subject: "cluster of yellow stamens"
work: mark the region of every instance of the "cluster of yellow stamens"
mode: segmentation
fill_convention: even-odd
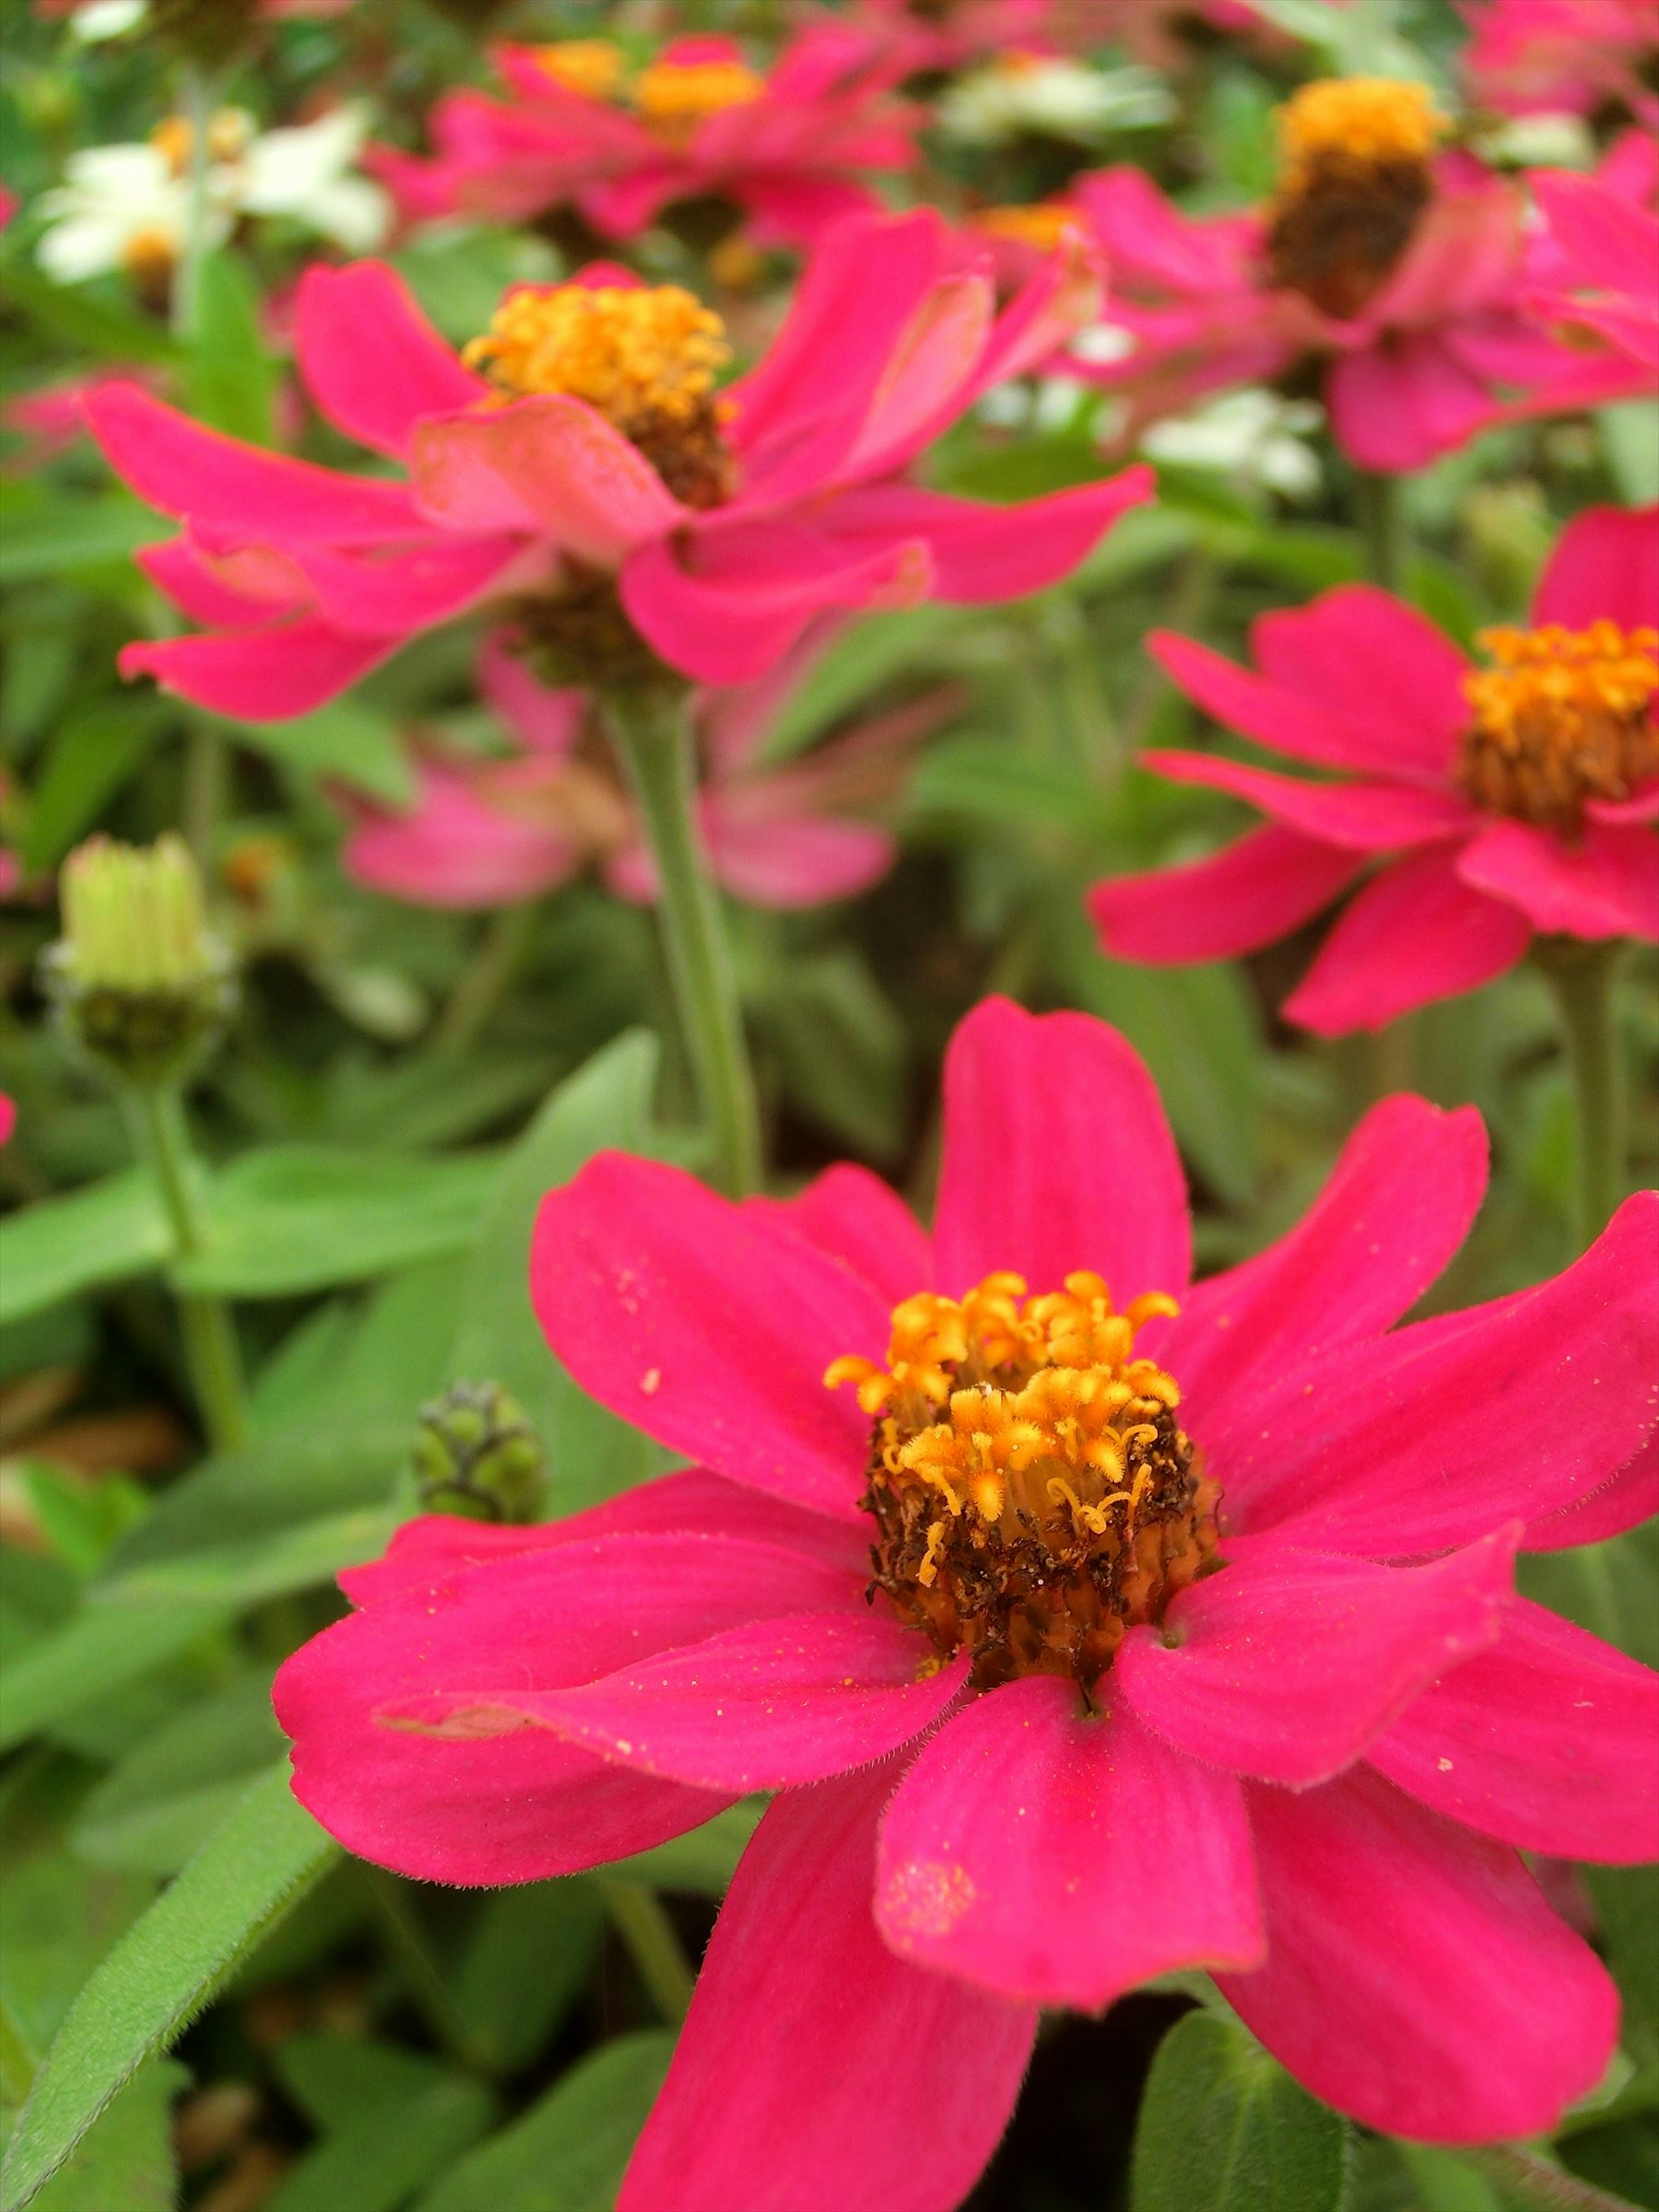
[[[548,76],[562,89],[594,100],[609,100],[620,93],[629,64],[623,48],[606,39],[569,39],[542,44],[535,51],[537,62]]]
[[[1297,290],[1331,317],[1347,319],[1361,313],[1395,267],[1432,195],[1432,155],[1449,125],[1422,85],[1374,77],[1324,80],[1303,87],[1277,113],[1280,159],[1278,185],[1267,215],[1267,260],[1272,281]]]
[[[221,163],[236,161],[245,152],[254,134],[253,120],[244,109],[222,108],[215,112],[208,125],[208,149],[210,161]],[[160,121],[149,133],[149,143],[160,153],[173,177],[183,177],[190,165],[196,127],[186,115],[173,114]]]
[[[924,1292],[895,1308],[886,1366],[857,1357],[836,1360],[824,1377],[830,1388],[852,1383],[874,1425],[866,1505],[878,1524],[874,1578],[905,1619],[927,1632],[941,1655],[968,1647],[981,1685],[1028,1671],[1069,1674],[1087,1684],[1103,1670],[1129,1620],[1151,1618],[1203,1565],[1215,1542],[1212,1486],[1204,1484],[1189,1441],[1176,1424],[1179,1388],[1155,1360],[1135,1352],[1137,1334],[1151,1318],[1176,1313],[1174,1300],[1152,1292],[1119,1311],[1098,1274],[1072,1273],[1060,1291],[1029,1296],[1019,1275],[992,1274],[958,1300]]]
[[[1465,692],[1474,717],[1463,741],[1458,772],[1465,790],[1481,806],[1571,833],[1580,827],[1586,800],[1624,801],[1659,775],[1659,731],[1653,714],[1659,688],[1659,631],[1647,627],[1629,631],[1607,620],[1578,631],[1552,624],[1531,631],[1504,628],[1485,630],[1479,640],[1496,665],[1466,676]]]
[[[1024,245],[1045,253],[1058,250],[1069,232],[1082,227],[1078,210],[1060,202],[1042,202],[1026,205],[994,206],[976,213],[973,218],[974,228],[989,237]]]
[[[764,76],[741,61],[725,58],[697,62],[656,61],[644,69],[632,84],[629,94],[633,106],[647,127],[672,144],[684,144],[708,116],[761,100],[767,88]]]

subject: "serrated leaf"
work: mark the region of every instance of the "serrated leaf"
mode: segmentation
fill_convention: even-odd
[[[4,1327],[78,1293],[123,1279],[162,1262],[173,1252],[172,1233],[149,1175],[134,1169],[62,1197],[40,1200],[0,1222],[0,1327]]]
[[[285,1761],[256,1783],[180,1875],[104,1960],[78,1996],[55,2039],[21,2113],[0,2173],[5,2212],[22,2212],[139,2067],[170,2043],[257,1941],[337,1856],[337,1848],[292,1796]]]
[[[581,2062],[514,2124],[459,2161],[417,2201],[417,2212],[611,2212],[633,2146],[659,2091],[672,2051],[672,2038],[660,2031],[649,2031],[612,2041]]]
[[[1177,2021],[1158,2050],[1143,2100],[1132,2159],[1131,2212],[1342,2212],[1349,2166],[1348,2129],[1343,2118],[1310,2096],[1236,2022],[1211,2011],[1194,2011]]]

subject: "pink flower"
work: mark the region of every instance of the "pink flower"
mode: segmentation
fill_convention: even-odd
[[[699,682],[727,685],[766,675],[825,611],[939,599],[975,604],[1043,588],[1070,571],[1123,509],[1150,495],[1144,469],[1019,505],[985,506],[910,485],[904,474],[928,442],[990,386],[1042,359],[1095,307],[1097,282],[1078,252],[1057,256],[999,317],[990,277],[928,210],[901,218],[851,218],[814,256],[781,335],[758,368],[717,395],[714,382],[725,350],[718,319],[678,287],[642,288],[621,270],[594,268],[572,285],[513,289],[466,367],[425,323],[398,277],[375,263],[307,272],[295,325],[300,373],[325,416],[346,434],[404,465],[404,476],[354,477],[237,444],[125,386],[94,394],[87,412],[112,465],[143,497],[186,523],[185,535],[141,556],[149,574],[207,634],[125,648],[124,672],[147,671],[198,704],[234,716],[278,720],[329,700],[424,629],[481,607],[533,640],[538,667],[556,681],[649,681],[665,665]]]
[[[1659,0],[1487,0],[1487,4],[1469,9],[1474,33],[1464,54],[1464,74],[1476,102],[1516,114],[1568,112],[1586,114],[1616,101],[1651,124],[1659,112],[1650,89],[1643,82],[1643,68],[1659,47]]]
[[[480,689],[524,749],[508,761],[428,754],[420,760],[417,803],[404,815],[354,801],[356,823],[341,856],[347,872],[370,887],[419,905],[492,907],[535,898],[599,860],[612,890],[633,901],[653,900],[657,888],[648,850],[616,778],[576,755],[590,704],[581,690],[549,691],[496,636],[480,659]],[[756,757],[775,715],[822,647],[813,639],[760,683],[703,693],[695,708],[705,770],[699,821],[711,873],[734,896],[766,908],[804,907],[857,895],[888,871],[896,848],[888,832],[836,810],[881,791],[908,750],[956,703],[952,693],[938,690],[891,713],[857,724],[804,760],[769,769]]]
[[[597,39],[495,46],[492,58],[512,96],[507,102],[462,89],[439,100],[430,121],[435,155],[426,161],[386,146],[374,149],[368,164],[394,194],[408,222],[465,211],[514,223],[569,204],[605,238],[632,240],[674,202],[718,197],[742,210],[755,242],[809,247],[834,221],[877,204],[866,176],[914,168],[919,112],[891,96],[896,72],[868,36],[844,23],[826,21],[798,33],[764,75],[751,67],[732,40],[702,35],[675,40],[635,75],[621,46]]]
[[[1462,1242],[1485,1184],[1480,1119],[1396,1097],[1368,1115],[1302,1224],[1261,1256],[1190,1290],[1190,1223],[1176,1151],[1145,1067],[1104,1024],[990,1000],[962,1025],[945,1068],[944,1169],[932,1237],[864,1170],[834,1168],[794,1201],[729,1205],[677,1170],[607,1153],[543,1202],[531,1291],[550,1344],[582,1387],[691,1463],[585,1515],[532,1529],[419,1520],[345,1582],[357,1610],[289,1659],[276,1686],[300,1797],[348,1847],[421,1879],[499,1883],[566,1873],[648,1846],[751,1790],[775,1790],[722,1911],[665,2091],[634,2154],[620,2212],[946,2212],[964,2197],[1006,2123],[1042,2003],[1098,2008],[1152,1975],[1203,1966],[1258,2035],[1319,2095],[1377,2128],[1457,2142],[1543,2130],[1599,2079],[1616,2039],[1617,1998],[1594,1954],[1553,1915],[1515,1851],[1633,1860],[1659,1850],[1659,1677],[1510,1591],[1513,1550],[1589,1541],[1636,1521],[1654,1502],[1655,1194],[1632,1200],[1587,1255],[1553,1281],[1466,1313],[1396,1327]]]
[[[1644,824],[1659,814],[1659,738],[1653,718],[1659,667],[1659,511],[1589,510],[1564,532],[1536,592],[1531,630],[1485,633],[1494,665],[1477,671],[1425,616],[1369,586],[1339,586],[1303,609],[1263,616],[1251,635],[1257,672],[1248,672],[1192,640],[1159,632],[1150,647],[1170,677],[1216,720],[1302,762],[1351,772],[1340,783],[1296,779],[1209,753],[1149,753],[1145,762],[1162,775],[1231,792],[1266,812],[1270,822],[1207,862],[1101,883],[1090,896],[1106,951],[1121,958],[1172,963],[1230,957],[1263,945],[1307,921],[1387,855],[1343,912],[1284,1012],[1321,1035],[1381,1026],[1412,1007],[1479,987],[1516,963],[1535,932],[1587,939],[1659,937],[1659,842]]]
[[[1352,78],[1305,86],[1281,112],[1282,180],[1265,212],[1191,219],[1179,213],[1138,168],[1115,167],[1077,179],[1070,194],[1104,250],[1115,288],[1110,323],[1133,342],[1122,358],[1070,363],[1079,374],[1129,398],[1133,431],[1213,390],[1278,378],[1302,361],[1324,362],[1323,397],[1336,441],[1356,465],[1378,473],[1416,470],[1457,447],[1492,421],[1506,396],[1572,374],[1575,406],[1625,395],[1636,387],[1627,362],[1610,358],[1583,386],[1584,356],[1540,328],[1529,313],[1525,188],[1486,169],[1467,152],[1433,153],[1443,125],[1419,86]]]
[[[0,424],[22,440],[21,450],[11,458],[10,467],[27,473],[47,464],[86,435],[88,427],[83,406],[88,396],[107,386],[136,381],[147,386],[153,380],[150,372],[131,367],[72,377],[14,394],[0,404]]]
[[[1565,265],[1565,281],[1555,291],[1540,294],[1533,305],[1547,318],[1592,331],[1614,349],[1650,372],[1659,371],[1659,216],[1649,206],[1621,195],[1597,179],[1549,171],[1533,175],[1533,190]],[[1652,143],[1643,140],[1650,156]]]
[[[1052,52],[1054,20],[1067,12],[1054,0],[951,0],[944,8],[919,0],[860,0],[843,20],[868,40],[875,51],[889,62],[894,80],[948,71],[1012,51]]]

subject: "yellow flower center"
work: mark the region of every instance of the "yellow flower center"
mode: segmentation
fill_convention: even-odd
[[[1571,833],[1581,826],[1586,800],[1623,800],[1659,775],[1659,732],[1653,708],[1659,688],[1659,631],[1647,627],[1628,631],[1607,620],[1577,631],[1553,625],[1530,630],[1502,628],[1483,631],[1479,641],[1495,665],[1467,675],[1463,689],[1474,718],[1463,737],[1458,773],[1464,789],[1480,806]]]
[[[763,96],[767,83],[763,75],[738,60],[721,59],[691,63],[657,60],[642,70],[633,83],[629,98],[646,127],[673,146],[684,145],[707,117],[732,107],[753,103]]]
[[[221,108],[210,118],[208,131],[208,152],[212,161],[225,162],[240,159],[253,136],[252,121],[243,109]],[[194,126],[187,117],[175,113],[162,119],[149,133],[149,142],[161,154],[173,176],[183,176],[189,167],[194,138]]]
[[[1432,194],[1432,154],[1449,126],[1424,86],[1381,78],[1357,77],[1320,81],[1304,87],[1277,113],[1280,175],[1269,213],[1267,259],[1273,281],[1300,291],[1325,313],[1347,319],[1361,312],[1398,264]]]
[[[1042,202],[1027,205],[994,206],[978,212],[972,218],[974,228],[993,238],[1008,240],[1046,253],[1058,250],[1069,232],[1079,228],[1081,221],[1076,210],[1060,202]]]
[[[621,46],[605,39],[570,39],[545,43],[535,48],[536,61],[550,77],[563,89],[595,100],[611,100],[619,93],[626,73],[627,58]]]
[[[927,1634],[941,1658],[966,1649],[980,1687],[1033,1672],[1070,1676],[1087,1686],[1106,1668],[1128,1625],[1159,1618],[1172,1595],[1201,1571],[1215,1548],[1218,1492],[1176,1419],[1181,1395],[1173,1377],[1133,1347],[1144,1323],[1177,1310],[1173,1298],[1147,1293],[1119,1312],[1100,1276],[1079,1271],[1058,1291],[1030,1297],[1018,1274],[989,1275],[959,1301],[924,1292],[895,1308],[886,1367],[853,1356],[835,1361],[824,1377],[830,1389],[851,1382],[874,1425],[865,1504],[878,1525],[874,1578],[904,1620]]]
[[[516,288],[505,297],[487,332],[468,342],[462,357],[509,395],[564,393],[593,406],[644,453],[678,497],[697,507],[715,505],[729,490],[729,465],[714,396],[716,374],[730,356],[720,319],[680,286],[591,288],[567,284]]]

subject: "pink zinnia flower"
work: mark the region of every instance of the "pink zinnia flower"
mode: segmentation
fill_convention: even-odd
[[[1612,189],[1603,179],[1549,171],[1532,176],[1533,189],[1564,265],[1560,281],[1553,291],[1540,291],[1532,304],[1547,319],[1587,329],[1650,373],[1659,372],[1659,212]],[[1642,144],[1652,166],[1652,142],[1643,140]]]
[[[1121,511],[1151,494],[1145,469],[1015,506],[949,498],[903,480],[922,448],[991,386],[1042,359],[1096,307],[1097,278],[1078,252],[1056,256],[998,317],[988,268],[969,260],[934,213],[853,220],[837,228],[811,263],[779,339],[753,372],[716,394],[725,348],[718,319],[678,287],[643,288],[624,271],[597,267],[572,284],[514,289],[465,363],[432,331],[395,275],[373,262],[307,272],[295,320],[298,366],[313,399],[338,429],[404,465],[404,477],[349,476],[235,443],[126,386],[100,392],[86,408],[112,465],[144,498],[187,524],[184,536],[140,556],[149,574],[208,634],[128,647],[121,659],[215,711],[262,720],[297,714],[332,697],[425,629],[482,606],[527,636],[544,674],[601,685],[649,680],[668,668],[720,685],[764,676],[826,611],[896,604],[1000,600],[1043,587],[1071,571]]]
[[[1617,2000],[1604,1969],[1543,1899],[1515,1850],[1627,1860],[1659,1850],[1659,1677],[1510,1591],[1514,1548],[1586,1542],[1631,1524],[1654,1502],[1655,1194],[1632,1200],[1586,1256],[1554,1280],[1468,1312],[1396,1328],[1462,1243],[1485,1186],[1480,1118],[1397,1097],[1366,1117],[1309,1215],[1267,1253],[1190,1290],[1190,1222],[1176,1151],[1145,1067],[1103,1024],[991,1000],[963,1023],[946,1064],[945,1164],[931,1238],[888,1188],[857,1167],[834,1168],[794,1202],[730,1205],[677,1170],[608,1153],[543,1203],[531,1289],[548,1340],[581,1386],[692,1464],[565,1522],[524,1529],[419,1520],[345,1583],[357,1610],[289,1660],[276,1688],[301,1798],[348,1847],[416,1877],[463,1883],[535,1880],[641,1850],[751,1790],[778,1790],[732,1881],[663,2094],[634,2155],[621,2212],[948,2212],[990,2156],[1019,2087],[1041,2004],[1099,2008],[1152,1975],[1206,1966],[1255,2033],[1320,2096],[1379,2129],[1449,2142],[1532,2133],[1599,2080],[1616,2039]]]
[[[591,711],[587,695],[578,690],[548,690],[497,635],[480,656],[479,688],[522,747],[506,761],[427,752],[419,759],[417,801],[403,815],[353,800],[357,822],[341,854],[346,872],[373,888],[418,905],[489,907],[536,898],[598,860],[612,890],[630,900],[653,900],[657,887],[651,858],[619,781],[576,752]],[[890,832],[837,811],[884,788],[908,752],[956,702],[954,693],[939,688],[895,710],[857,722],[804,759],[769,767],[757,757],[770,725],[822,646],[811,639],[766,679],[699,696],[693,710],[703,767],[698,822],[710,874],[738,899],[781,909],[854,896],[890,868],[896,849]]]
[[[1464,75],[1476,102],[1516,114],[1566,112],[1584,114],[1617,101],[1650,124],[1659,116],[1659,104],[1643,79],[1643,70],[1659,50],[1659,0],[1487,0],[1487,4],[1469,9],[1473,35],[1464,54]]]
[[[1411,1008],[1483,985],[1518,962],[1535,932],[1586,939],[1659,938],[1659,842],[1646,824],[1658,816],[1659,510],[1591,509],[1565,531],[1536,591],[1530,629],[1486,632],[1492,666],[1476,669],[1421,613],[1370,586],[1339,586],[1303,609],[1265,615],[1252,629],[1255,673],[1176,634],[1155,633],[1149,647],[1170,677],[1214,719],[1302,762],[1348,771],[1353,781],[1313,783],[1208,753],[1152,752],[1144,763],[1163,775],[1233,793],[1266,812],[1270,822],[1208,861],[1103,882],[1090,896],[1106,951],[1120,958],[1170,963],[1232,957],[1269,943],[1312,918],[1381,859],[1384,864],[1344,909],[1285,1014],[1322,1035],[1381,1026]]]
[[[796,34],[767,72],[754,69],[732,39],[703,35],[677,40],[635,74],[622,47],[601,38],[495,46],[491,57],[512,97],[505,102],[468,89],[445,95],[431,115],[434,156],[425,160],[386,146],[374,149],[368,164],[393,193],[408,221],[467,212],[514,223],[570,204],[603,237],[632,240],[676,201],[720,198],[742,210],[755,243],[808,247],[837,219],[878,204],[866,179],[914,167],[920,112],[891,95],[897,70],[870,38],[844,22],[823,21]]]
[[[1275,379],[1302,361],[1324,362],[1323,398],[1336,441],[1352,462],[1373,472],[1422,468],[1489,423],[1507,396],[1572,373],[1574,405],[1621,396],[1634,388],[1628,363],[1612,358],[1582,391],[1583,357],[1546,332],[1529,314],[1525,188],[1461,151],[1434,153],[1444,125],[1420,86],[1358,77],[1305,86],[1280,112],[1281,181],[1265,212],[1191,219],[1179,213],[1139,169],[1124,166],[1079,178],[1069,192],[1104,250],[1115,286],[1110,322],[1133,342],[1122,358],[1075,362],[1076,373],[1128,397],[1133,431],[1214,390]]]

